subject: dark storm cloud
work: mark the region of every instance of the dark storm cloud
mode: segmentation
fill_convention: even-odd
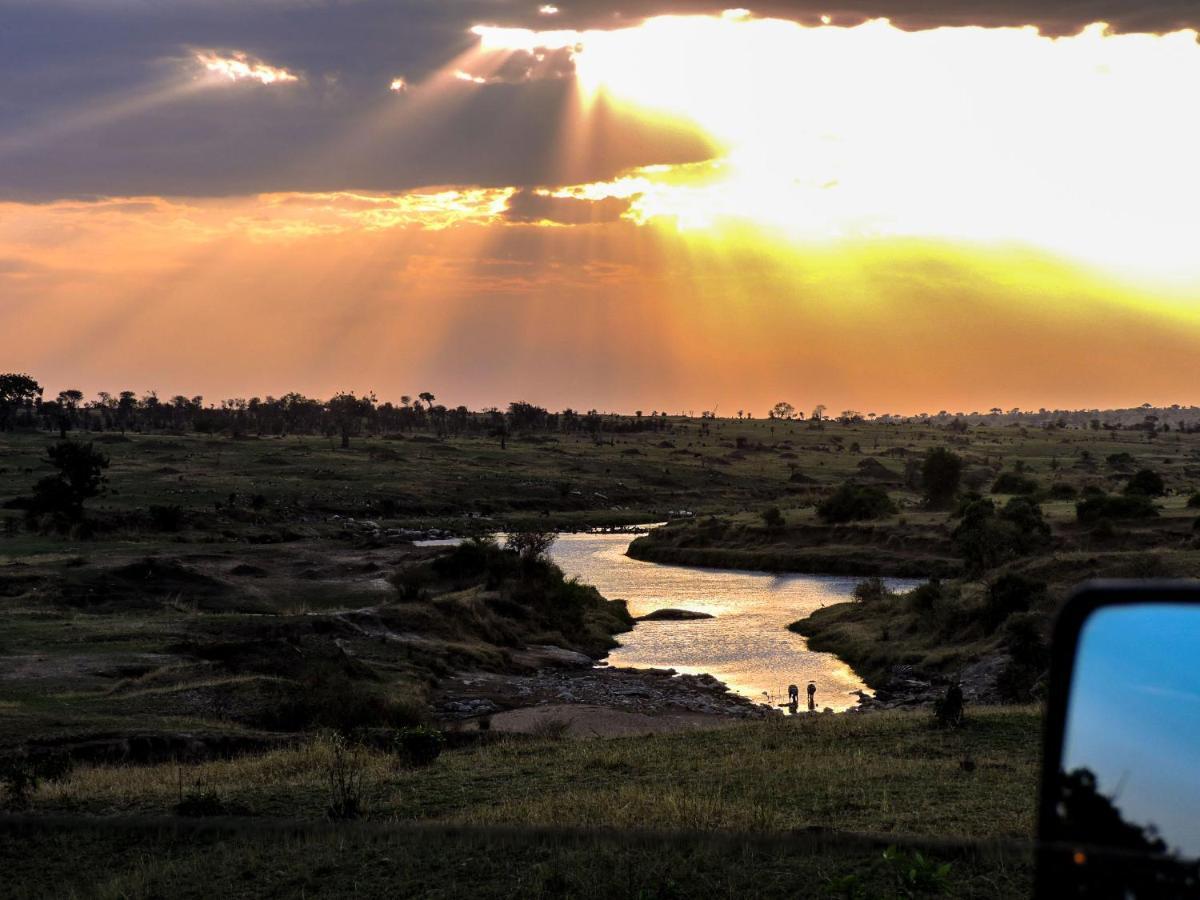
[[[1051,4],[1022,0],[1005,4],[879,0],[823,3],[776,0],[754,3],[647,0],[562,0],[558,16],[539,15],[539,3],[508,0],[110,0],[0,0],[0,199],[46,200],[66,196],[153,194],[217,195],[286,190],[398,190],[435,184],[534,185],[603,179],[631,166],[709,158],[715,150],[700,134],[649,119],[602,111],[585,147],[574,147],[571,159],[561,158],[562,118],[570,102],[570,53],[516,54],[497,72],[477,74],[490,80],[423,116],[388,126],[387,103],[412,100],[387,90],[393,77],[416,85],[476,43],[468,27],[482,22],[538,28],[620,27],[663,12],[712,12],[744,4],[756,13],[811,21],[824,12],[845,23],[883,14],[909,29],[948,24],[1036,24],[1053,33],[1070,33],[1100,18],[1123,30],[1161,30],[1200,25],[1200,2],[1118,3],[1106,0]],[[303,77],[299,83],[267,86],[249,82],[154,102],[144,99],[167,84],[186,82],[185,64],[192,49],[238,50]],[[378,123],[368,137],[361,136],[366,122]]]
[[[1058,0],[1010,0],[1001,3],[988,0],[819,0],[746,0],[742,2],[695,0],[564,0],[557,16],[545,17],[536,14],[537,4],[502,2],[490,4],[496,18],[504,17],[504,23],[544,28],[550,19],[556,27],[614,27],[649,16],[667,13],[719,13],[728,8],[745,7],[758,17],[772,16],[816,23],[823,14],[831,15],[838,24],[852,24],[872,18],[886,17],[904,29],[973,25],[994,26],[1037,25],[1044,33],[1057,35],[1077,33],[1083,26],[1099,21],[1107,22],[1117,31],[1160,32],[1200,27],[1200,2],[1196,0]]]
[[[616,221],[630,208],[630,200],[612,197],[599,200],[571,197],[558,197],[541,194],[527,188],[514,193],[510,199],[504,214],[509,221],[529,223],[547,221],[562,224],[590,224]]]

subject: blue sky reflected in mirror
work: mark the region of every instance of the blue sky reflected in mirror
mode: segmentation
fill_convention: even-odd
[[[1087,621],[1081,634],[1064,739],[1063,770],[1087,768],[1095,773],[1100,791],[1111,798],[1127,821],[1141,825],[1153,824],[1170,847],[1192,857],[1200,857],[1200,607],[1174,604],[1102,608]]]

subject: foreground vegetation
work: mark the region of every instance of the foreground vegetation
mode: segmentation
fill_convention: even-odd
[[[157,825],[138,854],[106,831],[112,815],[169,816],[183,797],[201,789],[211,799],[210,812],[238,811],[244,825],[264,817],[321,820],[330,805],[330,773],[339,744],[329,737],[272,752],[225,761],[134,767],[82,766],[36,793],[37,814],[82,817],[75,830],[59,834],[8,828],[3,843],[8,870],[29,895],[65,895],[67,885],[79,896],[197,895],[220,885],[231,893],[286,892],[319,885],[347,892],[448,895],[476,886],[485,896],[636,894],[661,897],[706,894],[776,896],[840,896],[830,888],[849,875],[868,896],[898,893],[895,867],[882,860],[882,849],[910,838],[1028,839],[1033,827],[1040,713],[1036,708],[972,710],[962,729],[942,730],[926,715],[798,716],[710,731],[596,741],[497,737],[445,752],[429,766],[414,768],[381,750],[354,750],[364,806],[370,821],[471,826],[423,851],[421,835],[356,829],[263,832],[213,832],[195,841]],[[958,896],[1013,896],[1028,889],[1028,858],[934,849],[936,859],[952,863],[944,881],[912,895],[945,889]],[[520,838],[502,855],[473,826],[619,829],[605,837]],[[638,830],[724,834],[728,841],[668,838],[669,855]],[[831,835],[822,846],[772,841],[771,836],[817,827]],[[870,845],[833,839],[839,831],[884,834]]]

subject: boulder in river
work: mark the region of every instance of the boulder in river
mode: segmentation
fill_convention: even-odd
[[[636,621],[687,621],[714,618],[711,614],[683,609],[664,608],[636,618]]]

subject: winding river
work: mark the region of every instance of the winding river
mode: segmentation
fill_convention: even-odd
[[[795,575],[663,565],[634,560],[624,555],[632,537],[619,534],[562,534],[550,554],[566,574],[596,587],[605,597],[625,599],[634,617],[667,607],[710,613],[714,619],[644,622],[619,637],[622,645],[607,658],[611,665],[672,668],[685,673],[710,673],[753,700],[785,702],[788,684],[799,684],[802,698],[808,681],[817,683],[816,705],[842,711],[858,702],[851,692],[865,687],[850,667],[831,654],[810,652],[803,637],[787,630],[787,625],[818,608],[849,599],[858,578],[843,576]],[[886,579],[891,588],[905,591],[921,582],[909,579]]]

